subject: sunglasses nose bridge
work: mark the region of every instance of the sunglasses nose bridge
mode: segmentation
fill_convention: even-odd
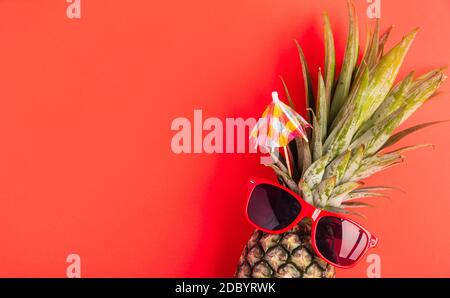
[[[316,208],[312,208],[310,211],[311,213],[311,217],[313,221],[316,221],[319,216],[321,212],[321,209]]]

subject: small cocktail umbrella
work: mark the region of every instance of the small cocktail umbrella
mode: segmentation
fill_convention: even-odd
[[[296,112],[286,104],[279,100],[278,93],[274,91],[272,94],[272,102],[267,107],[259,120],[252,130],[250,136],[250,138],[254,140],[257,146],[265,147],[273,152],[275,148],[283,147],[286,158],[286,164],[290,175],[292,175],[288,153],[286,148],[291,140],[297,137],[302,137],[307,143],[308,141],[304,127],[311,127],[311,125]]]

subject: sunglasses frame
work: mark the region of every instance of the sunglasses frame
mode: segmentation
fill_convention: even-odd
[[[311,243],[316,254],[322,259],[328,263],[338,268],[348,269],[357,265],[357,264],[367,252],[370,248],[374,248],[378,243],[378,238],[365,228],[348,217],[340,214],[331,212],[317,208],[308,203],[297,194],[291,190],[283,186],[264,179],[257,178],[253,178],[249,180],[247,202],[245,209],[245,214],[248,221],[256,228],[264,232],[272,234],[281,234],[290,230],[306,217],[312,218]],[[330,261],[321,254],[316,244],[316,231],[318,222],[325,217],[336,217],[347,221],[355,225],[366,234],[368,240],[363,251],[355,262],[350,265],[340,265]],[[259,226],[250,219],[248,215],[248,208],[252,193],[257,186],[264,184],[268,184],[279,188],[285,191],[294,197],[301,204],[301,209],[296,219],[288,226],[280,230],[269,230]]]

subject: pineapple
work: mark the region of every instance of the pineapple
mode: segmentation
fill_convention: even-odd
[[[378,19],[373,30],[367,34],[367,44],[360,63],[358,63],[359,49],[358,22],[353,4],[348,1],[349,19],[349,30],[342,68],[339,76],[335,81],[335,53],[333,36],[328,16],[324,15],[325,60],[324,75],[319,68],[316,98],[313,94],[310,73],[301,48],[297,42],[305,86],[307,113],[313,128],[308,130],[309,143],[300,138],[293,140],[288,147],[293,166],[292,174],[287,170],[286,159],[282,157],[273,158],[274,163],[269,165],[274,171],[280,183],[297,193],[307,202],[319,208],[340,213],[361,215],[351,209],[368,206],[363,198],[383,196],[380,191],[390,190],[390,187],[378,186],[364,187],[361,180],[390,167],[400,164],[403,160],[403,152],[427,145],[414,145],[392,150],[387,149],[411,133],[439,122],[430,122],[417,125],[398,132],[394,132],[404,121],[435,94],[446,78],[441,67],[417,77],[412,72],[395,84],[395,80],[404,58],[414,39],[418,30],[413,30],[388,52],[384,54],[384,47],[392,27],[380,35]],[[316,256],[310,244],[311,220],[305,219],[290,231],[279,235],[270,234],[256,230],[246,245],[239,261],[235,276],[240,277],[335,277],[335,268]],[[282,80],[289,103],[294,108],[293,102],[285,82]]]

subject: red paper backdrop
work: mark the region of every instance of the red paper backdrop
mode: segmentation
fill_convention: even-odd
[[[171,149],[171,121],[178,117],[193,118],[193,109],[202,109],[205,117],[258,117],[269,100],[271,90],[281,90],[277,75],[284,75],[298,105],[304,100],[297,55],[292,39],[299,39],[314,74],[323,61],[322,12],[328,11],[334,29],[338,55],[342,56],[346,38],[347,15],[345,0],[238,0],[216,1],[199,0],[157,1],[82,0],[82,16],[79,21],[66,18],[66,0],[47,0],[31,1],[2,0],[0,4],[0,223],[0,276],[65,276],[67,254],[75,253],[81,256],[81,274],[85,277],[199,277],[231,276],[242,248],[253,230],[244,219],[244,184],[250,175],[274,178],[270,170],[262,167],[256,154],[174,154]],[[450,189],[449,124],[443,124],[418,133],[401,144],[433,143],[436,148],[407,153],[407,163],[366,180],[369,185],[388,184],[404,189],[406,193],[392,192],[392,201],[378,200],[375,209],[366,210],[368,228],[381,237],[375,253],[381,256],[383,276],[450,276],[450,237],[447,226],[450,215]],[[405,62],[401,76],[412,68],[420,72],[449,63],[450,5],[449,0],[382,0],[381,26],[395,25],[389,46],[416,25],[423,27]],[[448,93],[444,93],[422,108],[405,126],[450,117]],[[340,277],[366,277],[367,263],[363,262],[353,269],[337,271]],[[355,0],[361,26],[361,37],[365,36],[367,2]]]

